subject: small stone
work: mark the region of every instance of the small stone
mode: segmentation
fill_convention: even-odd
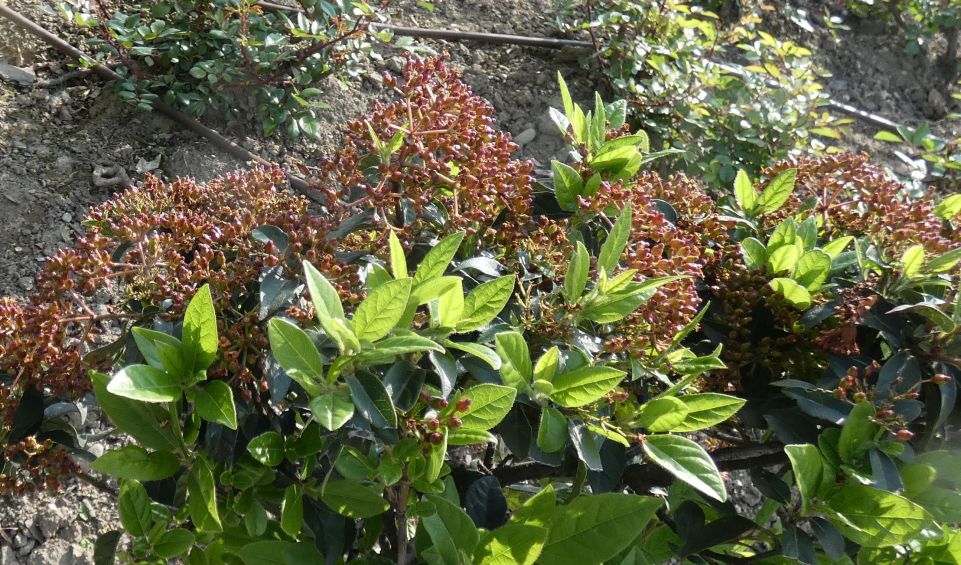
[[[22,68],[0,63],[0,80],[22,84],[31,84],[35,82],[36,78],[33,72]]]
[[[67,223],[71,222],[73,218],[71,213],[67,212],[61,216],[62,221],[66,222]]]
[[[75,164],[75,160],[68,156],[64,155],[57,158],[55,162],[55,169],[62,174],[68,174],[72,172]]]
[[[17,551],[17,556],[23,557],[27,555],[32,552],[37,543],[37,541],[31,538],[27,540],[26,544],[21,547]]]
[[[516,136],[513,140],[517,144],[522,146],[527,144],[534,140],[537,134],[536,130],[533,128],[528,128]]]
[[[17,557],[15,551],[9,546],[3,545],[5,546],[0,546],[0,565],[19,565],[19,561],[15,558]]]

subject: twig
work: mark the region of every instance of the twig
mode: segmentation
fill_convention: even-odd
[[[54,78],[38,81],[35,86],[39,88],[50,88],[58,86],[66,82],[79,78],[84,78],[94,73],[93,69],[81,69],[65,73]]]

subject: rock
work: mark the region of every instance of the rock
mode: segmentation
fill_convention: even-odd
[[[51,539],[56,535],[60,527],[59,515],[54,512],[44,512],[36,517],[36,525],[45,539]]]
[[[929,91],[927,98],[927,105],[923,108],[924,112],[929,119],[938,120],[946,116],[949,111],[948,103],[941,91],[936,88],[934,88]]]
[[[16,554],[14,550],[9,546],[3,545],[5,546],[0,546],[0,565],[19,565],[19,562],[16,558]]]
[[[33,72],[22,68],[0,63],[0,80],[7,82],[30,85],[35,82],[36,78]]]
[[[212,144],[208,142],[196,145],[183,145],[165,160],[163,167],[167,175],[172,178],[179,177],[191,177],[200,182],[206,182],[242,167],[243,163]]]
[[[81,548],[75,547],[65,540],[60,539],[56,539],[48,542],[37,548],[31,556],[30,563],[37,565],[64,565],[87,562],[89,558]]]
[[[71,222],[73,218],[71,213],[67,212],[61,216],[61,218],[64,222],[69,223]]]
[[[75,160],[68,156],[62,155],[56,159],[55,163],[55,167],[59,173],[66,175],[70,174],[73,170],[75,164]]]
[[[533,128],[527,128],[513,139],[514,142],[522,146],[527,144],[534,140],[537,134],[536,130]]]

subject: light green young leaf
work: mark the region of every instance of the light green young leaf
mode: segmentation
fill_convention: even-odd
[[[501,378],[503,383],[522,392],[532,380],[532,362],[527,344],[522,334],[513,331],[500,333],[495,336],[496,350],[502,361],[500,372]]]
[[[430,482],[436,481],[442,471],[447,450],[449,432],[449,428],[443,427],[440,431],[442,437],[439,443],[429,443],[429,451],[427,455],[427,464],[424,471],[423,480]]]
[[[504,308],[512,295],[515,283],[515,275],[507,275],[478,285],[464,300],[463,315],[456,325],[457,332],[463,333],[477,330],[485,326],[493,320]]]
[[[767,264],[770,273],[776,274],[781,273],[793,273],[801,256],[802,251],[799,245],[790,244],[779,247],[770,253]]]
[[[508,524],[491,531],[485,532],[481,535],[474,561],[480,565],[534,565],[542,550],[548,536],[548,529],[530,524]]]
[[[482,430],[466,430],[462,428],[449,429],[447,436],[447,445],[454,445],[458,446],[482,444],[496,443],[497,439],[492,433]]]
[[[444,348],[437,343],[430,339],[416,334],[395,335],[379,341],[370,348],[365,350],[357,356],[358,360],[371,365],[389,363],[395,361],[398,356],[429,351],[444,352]]]
[[[659,499],[630,494],[607,493],[591,496],[579,496],[570,503],[555,510],[549,525],[549,536],[537,562],[543,565],[569,565],[575,563],[602,563],[616,556],[639,537],[662,504]]]
[[[900,136],[893,132],[885,130],[879,130],[874,137],[875,140],[888,142],[899,143],[903,143],[904,141]]]
[[[440,496],[429,494],[424,498],[434,509],[433,513],[421,516],[420,523],[429,536],[443,565],[463,565],[474,562],[471,558],[479,538],[479,532],[470,517],[459,507]]]
[[[585,366],[574,370],[556,374],[552,382],[554,389],[550,396],[553,401],[562,406],[571,408],[586,405],[599,399],[611,391],[622,381],[626,374],[624,371],[604,366]]]
[[[659,287],[674,281],[686,278],[681,276],[671,276],[648,279],[640,283],[632,283],[624,290],[617,292],[602,295],[586,303],[580,313],[582,317],[598,323],[612,323],[620,320],[634,312],[637,308],[644,304],[653,297]]]
[[[319,321],[323,324],[325,318],[345,318],[344,312],[339,295],[331,283],[312,265],[304,260],[303,266],[310,296],[315,308]]]
[[[838,515],[828,517],[834,524],[850,540],[865,547],[886,547],[903,544],[923,538],[922,533],[926,530],[937,531],[938,527],[931,515],[921,506],[897,494],[863,485],[855,484],[846,484],[827,503]]]
[[[581,241],[577,241],[575,253],[572,256],[568,270],[565,276],[564,287],[566,298],[568,304],[575,304],[584,292],[588,278],[590,266],[590,256],[585,246]]]
[[[762,213],[771,213],[778,210],[786,203],[794,189],[797,173],[797,169],[792,168],[784,171],[777,175],[768,185],[758,198],[757,203]]]
[[[562,210],[569,211],[575,211],[577,208],[577,197],[581,195],[584,187],[582,178],[578,172],[569,166],[561,162],[554,160],[552,163],[555,197]]]
[[[459,350],[467,353],[484,361],[494,369],[499,370],[502,363],[499,355],[493,350],[483,345],[470,342],[457,342],[446,340],[444,343],[447,347]]]
[[[263,464],[270,467],[275,467],[283,461],[284,455],[284,440],[277,432],[269,431],[261,434],[251,439],[247,446],[247,450],[254,459]]]
[[[758,196],[748,175],[744,170],[738,170],[735,180],[734,189],[735,198],[737,203],[747,214],[750,218],[757,204]]]
[[[573,102],[567,86],[560,71],[558,71],[557,75],[562,102],[565,115],[569,118],[573,116],[574,112],[574,104]]]
[[[612,275],[620,260],[628,241],[632,228],[632,211],[631,204],[627,203],[618,216],[610,232],[601,247],[597,262],[598,269],[602,269],[608,276]]]
[[[875,408],[873,402],[860,402],[854,406],[843,424],[838,442],[838,452],[843,462],[852,465],[874,445],[874,438],[877,431],[877,425],[872,421],[875,417]]]
[[[618,174],[632,163],[636,163],[642,158],[639,149],[633,145],[623,145],[598,154],[590,161],[590,166],[592,170],[602,173],[607,172]]]
[[[923,245],[917,244],[906,249],[902,255],[900,262],[903,274],[909,278],[913,278],[920,272],[925,260],[925,253]]]
[[[534,367],[533,376],[534,380],[542,380],[551,382],[557,372],[559,364],[559,350],[557,346],[553,346],[544,353],[537,361]]]
[[[175,337],[171,335],[141,327],[133,327],[131,332],[138,349],[148,364],[152,367],[166,371],[175,377],[184,377],[178,371],[172,371],[173,367],[166,367],[158,349],[158,345],[162,343],[166,344],[178,351],[180,359],[180,365],[183,366],[182,354],[179,354],[181,347],[181,341]]]
[[[768,282],[771,288],[783,295],[786,300],[796,307],[803,310],[811,306],[812,300],[810,293],[803,287],[793,280],[788,278],[778,277]]]
[[[324,362],[312,340],[302,329],[289,321],[274,317],[268,325],[268,336],[273,356],[288,375],[305,389],[310,394],[317,394],[320,390],[320,384],[324,378]]]
[[[195,462],[187,477],[188,507],[193,524],[198,532],[221,532],[223,529],[217,504],[217,491],[212,469],[206,459],[202,457],[198,457]]]
[[[668,396],[650,400],[642,406],[637,423],[641,427],[646,428],[651,432],[665,432],[674,431],[687,417],[689,410],[686,404],[677,398]]]
[[[961,214],[961,194],[954,194],[945,198],[937,204],[933,211],[934,214],[945,220],[951,221],[959,214]]]
[[[169,412],[162,406],[130,399],[110,393],[107,388],[109,376],[93,371],[91,377],[98,404],[103,412],[118,429],[130,435],[146,448],[161,451],[176,451],[179,447],[179,440],[172,427],[164,424],[169,420]]]
[[[815,291],[820,288],[827,279],[831,269],[832,261],[830,255],[823,251],[815,249],[806,252],[799,258],[793,278],[797,283],[810,291]]]
[[[192,393],[194,405],[198,415],[206,421],[219,423],[231,429],[237,429],[237,422],[236,409],[231,388],[225,381],[209,381],[195,388]]]
[[[120,478],[141,481],[149,481],[160,480],[172,476],[180,468],[180,463],[174,455],[165,451],[149,452],[138,446],[128,445],[121,448],[107,451],[100,457],[91,463],[91,468],[99,472]]]
[[[767,251],[769,256],[775,250],[783,246],[790,245],[794,245],[798,243],[797,232],[798,227],[793,218],[789,218],[779,223],[769,238],[767,245]]]
[[[651,460],[681,480],[707,496],[723,502],[727,501],[727,494],[723,481],[718,470],[710,456],[700,445],[684,437],[673,435],[652,435],[647,437],[643,445],[644,454]]]
[[[455,256],[465,236],[465,232],[457,232],[439,241],[425,256],[417,268],[413,280],[415,286],[444,274],[448,266]]]
[[[853,236],[843,236],[833,240],[824,246],[822,250],[830,256],[832,260],[840,254],[850,243],[854,239]]]
[[[463,295],[462,278],[455,276],[439,276],[423,282],[417,285],[412,289],[408,303],[408,310],[405,314],[405,318],[413,313],[413,309],[418,305],[425,304],[438,299],[446,293],[455,291]]]
[[[760,269],[768,260],[768,255],[766,247],[761,241],[750,236],[741,242],[741,249],[745,264],[748,268],[753,270]]]
[[[940,255],[928,262],[927,270],[935,274],[947,272],[955,267],[961,259],[961,248],[956,248]]]
[[[821,457],[817,447],[811,444],[785,445],[785,451],[791,463],[796,483],[801,496],[802,504],[802,510],[805,514],[820,486],[823,467]]]
[[[408,270],[405,253],[402,245],[394,232],[390,231],[389,239],[390,261],[391,271],[396,280],[408,277]]]
[[[471,403],[467,410],[458,414],[461,420],[463,429],[489,430],[498,424],[507,414],[513,405],[517,392],[513,387],[484,383],[475,386],[463,392],[452,401],[452,405],[463,399],[469,399]]]
[[[744,399],[719,393],[700,393],[681,396],[676,398],[684,403],[688,411],[683,421],[672,430],[676,432],[691,432],[711,427],[727,420],[734,416],[746,402]]]
[[[325,428],[330,431],[335,431],[348,422],[354,414],[354,405],[349,395],[338,390],[330,389],[311,399],[309,405],[313,417]]]
[[[342,515],[357,519],[371,518],[384,513],[389,509],[389,505],[382,495],[383,491],[382,487],[374,486],[368,486],[358,481],[346,480],[329,480],[324,487],[320,498],[332,509]]]
[[[381,265],[372,262],[367,265],[366,270],[366,289],[368,293],[385,283],[393,279],[392,275],[383,267]]]
[[[566,446],[568,437],[568,425],[567,418],[558,410],[549,406],[547,406],[542,409],[536,441],[539,448],[546,453],[551,453],[559,451]]]
[[[412,278],[400,278],[383,284],[373,291],[358,307],[353,316],[354,333],[358,339],[373,342],[387,335],[396,325],[403,315],[406,309],[412,285]]]
[[[182,392],[180,384],[174,381],[172,377],[162,370],[146,365],[129,365],[114,375],[107,386],[107,391],[117,396],[152,403],[171,402],[181,398]]]
[[[192,376],[195,372],[207,369],[215,360],[219,343],[215,310],[209,285],[204,285],[197,292],[188,304],[184,315],[181,352],[188,367],[188,373]]]

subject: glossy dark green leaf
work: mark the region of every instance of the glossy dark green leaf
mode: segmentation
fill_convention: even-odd
[[[723,502],[727,500],[727,492],[717,467],[706,451],[698,444],[688,439],[673,435],[652,435],[647,437],[643,445],[643,449],[646,456],[678,478],[702,493],[710,497]]]
[[[428,515],[422,515],[420,521],[437,550],[442,563],[446,565],[458,565],[471,562],[470,559],[479,538],[479,532],[471,519],[462,509],[443,498],[435,495],[427,494],[425,498],[433,507],[434,512]]]
[[[303,330],[289,321],[279,318],[273,318],[268,325],[268,336],[272,353],[274,357],[287,374],[299,384],[310,394],[316,394],[320,389],[320,385],[324,378],[324,362],[315,344]]]
[[[261,463],[270,467],[274,467],[278,465],[283,461],[284,455],[284,440],[278,432],[271,431],[267,431],[250,440],[247,446],[247,450],[254,459]]]
[[[163,533],[153,545],[153,549],[158,556],[165,559],[171,559],[182,555],[188,551],[193,544],[195,539],[194,534],[183,528],[174,528]]]
[[[568,437],[568,430],[567,419],[561,412],[554,408],[547,406],[542,409],[537,436],[537,446],[545,452],[550,453],[559,451],[566,446]]]
[[[382,487],[369,486],[358,481],[344,480],[330,480],[324,485],[321,499],[331,508],[342,515],[354,518],[370,518],[388,511],[389,505],[382,495]]]
[[[125,433],[129,434],[141,444],[150,449],[162,451],[174,451],[180,447],[175,433],[169,423],[170,413],[159,405],[146,403],[121,397],[110,393],[107,389],[108,377],[101,373],[92,372],[91,377],[98,404],[114,425]]]
[[[300,532],[302,526],[304,511],[303,496],[299,485],[289,485],[284,492],[284,497],[281,509],[281,518],[280,520],[281,528],[285,533],[293,538],[297,538]]]
[[[106,386],[107,391],[114,395],[144,402],[157,403],[170,402],[180,399],[182,392],[181,385],[163,370],[146,365],[130,365],[117,372]]]
[[[484,476],[471,483],[464,496],[464,506],[467,513],[477,526],[485,529],[492,530],[504,524],[507,520],[508,504],[501,485],[497,478],[492,476]]]
[[[615,268],[619,262],[622,255],[627,244],[632,227],[632,209],[629,203],[622,209],[601,248],[598,257],[597,267],[604,270],[609,278],[614,272]]]
[[[150,500],[145,489],[139,481],[127,480],[122,483],[119,492],[117,508],[120,521],[123,526],[132,536],[139,537],[146,536],[150,531],[154,523],[150,505]]]
[[[223,532],[217,501],[217,491],[212,469],[205,459],[201,457],[195,460],[193,467],[187,476],[188,507],[192,521],[198,532]]]
[[[358,412],[376,428],[393,428],[397,426],[397,416],[389,395],[383,383],[376,377],[368,373],[361,372],[353,376],[349,376],[346,380],[351,392],[351,398]]]
[[[122,533],[118,530],[110,530],[98,536],[94,546],[93,559],[94,565],[111,565],[115,562],[117,549]]]
[[[139,446],[128,445],[121,448],[107,451],[90,465],[92,469],[116,477],[141,481],[154,481],[173,476],[181,465],[175,456],[168,452],[163,451],[149,452]]]

